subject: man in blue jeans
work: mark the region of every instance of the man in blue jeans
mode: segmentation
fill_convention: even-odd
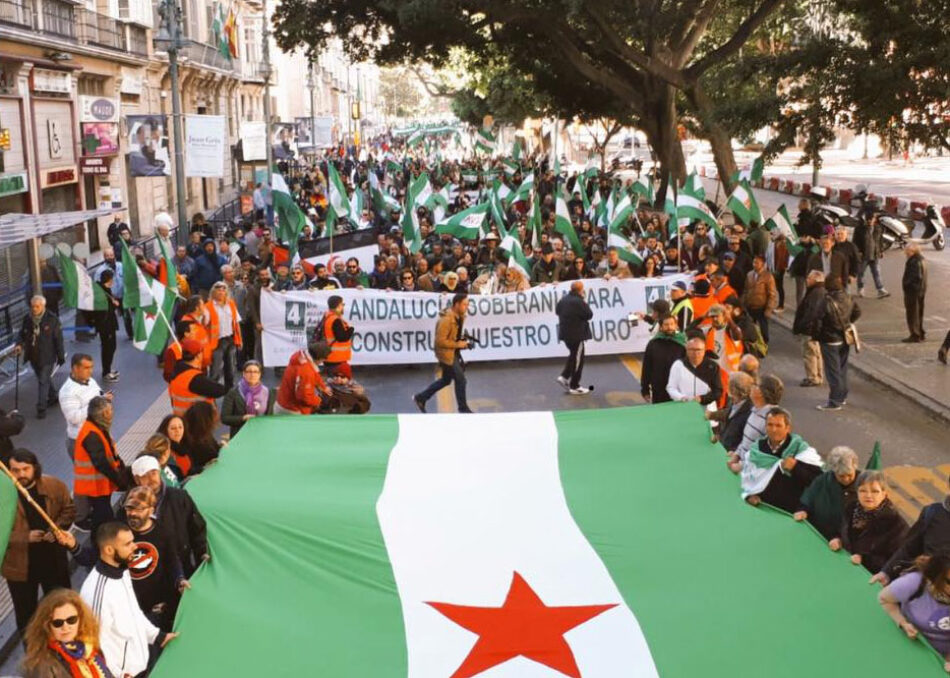
[[[435,353],[442,375],[422,392],[413,396],[414,403],[421,412],[426,413],[426,403],[434,394],[454,381],[457,404],[459,413],[470,413],[466,397],[466,381],[464,373],[464,365],[458,351],[468,348],[469,342],[462,338],[464,321],[468,310],[468,301],[466,293],[456,293],[450,308],[443,310],[440,314],[435,333]]]
[[[846,338],[847,326],[858,319],[861,313],[860,308],[845,291],[840,277],[832,275],[826,279],[825,285],[827,293],[823,301],[823,307],[820,311],[817,333],[812,337],[819,342],[826,377],[829,387],[828,401],[817,406],[821,411],[838,411],[845,405],[848,392],[848,363],[850,348]]]

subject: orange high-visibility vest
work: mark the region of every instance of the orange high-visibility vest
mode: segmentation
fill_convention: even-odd
[[[182,317],[182,321],[189,321],[194,323],[195,340],[199,342],[203,347],[202,354],[202,365],[206,369],[212,364],[212,355],[214,348],[211,344],[211,341],[207,327],[204,325],[203,320],[200,316],[196,317],[194,314],[189,314]]]
[[[119,489],[112,481],[95,468],[87,451],[82,445],[88,436],[98,436],[101,441],[106,452],[106,457],[110,465],[117,470],[119,465],[114,443],[110,436],[106,436],[100,429],[87,419],[83,424],[76,439],[74,450],[74,477],[73,490],[74,494],[90,497],[98,497],[109,496]]]
[[[189,388],[191,380],[196,376],[203,373],[199,370],[190,366],[189,369],[184,370],[172,379],[168,386],[168,391],[171,402],[173,413],[179,416],[183,416],[185,412],[190,406],[196,402],[207,402],[214,406],[215,402],[213,398],[198,395],[193,393]]]
[[[219,339],[220,329],[220,321],[216,306],[213,300],[209,300],[205,305],[208,313],[209,321],[208,327],[209,341],[212,347],[212,351],[217,347]],[[239,323],[239,317],[235,302],[229,297],[226,301],[230,308],[231,312],[231,320],[233,337],[235,346],[239,348],[242,346],[242,338]]]
[[[352,354],[352,340],[342,342],[335,340],[332,328],[333,324],[338,317],[343,323],[345,329],[349,329],[348,323],[340,317],[328,310],[324,316],[323,320],[324,328],[324,337],[330,348],[330,353],[324,362],[331,363],[344,363],[350,361]]]

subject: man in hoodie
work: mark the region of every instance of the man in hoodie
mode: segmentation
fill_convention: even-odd
[[[719,367],[715,359],[707,354],[705,338],[694,337],[686,342],[686,356],[676,361],[671,368],[666,390],[673,401],[684,402],[695,401],[705,406],[720,399],[722,394],[722,386]]]
[[[672,400],[666,389],[673,364],[686,356],[686,342],[685,335],[678,331],[676,317],[666,314],[659,319],[659,331],[649,342],[646,347],[642,364],[641,383],[641,393],[646,401],[654,403],[668,402]]]
[[[844,290],[841,278],[833,275],[826,278],[825,286],[827,292],[820,313],[820,319],[814,339],[819,343],[825,371],[829,387],[829,396],[827,402],[817,405],[818,409],[824,411],[838,411],[845,405],[848,392],[848,362],[851,348],[846,336],[848,325],[856,321],[861,315],[861,309]]]
[[[202,243],[202,253],[195,258],[195,264],[189,284],[192,290],[206,299],[214,283],[221,280],[220,268],[228,262],[218,253],[214,240],[210,238],[205,238]]]
[[[165,633],[148,620],[138,603],[130,576],[129,565],[136,551],[136,542],[132,531],[123,523],[109,522],[100,526],[95,536],[99,558],[81,587],[80,594],[99,621],[99,642],[108,667],[112,675],[121,677],[145,675],[152,663],[150,657],[176,637],[178,633]],[[155,646],[155,650],[150,652],[150,646]]]

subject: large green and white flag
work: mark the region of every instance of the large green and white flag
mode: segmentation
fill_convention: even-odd
[[[487,219],[489,211],[489,205],[487,202],[478,204],[457,213],[438,223],[435,230],[437,234],[448,233],[460,239],[470,239],[474,240],[480,238],[484,231],[484,225]]]
[[[164,285],[155,279],[150,279],[152,296],[155,302],[150,308],[136,308],[133,327],[133,343],[136,348],[156,356],[162,354],[169,339],[173,337],[171,330],[171,323],[174,316],[175,294]]]
[[[425,205],[432,213],[433,218],[431,222],[436,223],[443,221],[446,212],[449,204],[449,190],[448,186],[443,186],[440,190],[431,192],[425,204]]]
[[[411,181],[406,196],[403,216],[401,222],[405,239],[409,244],[411,253],[418,252],[422,247],[422,241],[417,207],[423,205],[431,193],[431,187],[429,183],[427,173],[421,173],[417,178]]]
[[[277,236],[279,241],[288,243],[291,258],[296,253],[298,240],[304,226],[307,222],[306,217],[296,203],[283,176],[278,172],[273,172],[271,182],[271,193],[275,212],[277,219]]]
[[[620,258],[627,262],[639,265],[644,262],[636,251],[631,240],[623,233],[623,228],[635,211],[629,194],[625,193],[617,205],[608,228],[608,247],[615,247]]]
[[[876,678],[944,676],[941,658],[896,630],[867,584],[868,574],[807,527],[774,510],[752,508],[740,500],[738,482],[721,462],[721,447],[710,442],[708,423],[696,403],[547,412],[253,418],[231,442],[221,461],[190,481],[188,491],[204,517],[214,557],[196,572],[181,602],[175,628],[181,635],[163,651],[151,678],[299,676],[325,675],[334,678],[698,678],[830,676],[834,667],[848,667],[840,675]],[[235,634],[221,632],[224,627],[240,629],[257,651],[235,651]],[[277,454],[286,473],[261,474],[261,459]],[[16,504],[15,495],[4,485],[0,506]]]
[[[339,220],[349,216],[351,207],[344,184],[333,163],[329,161],[328,166],[328,201],[326,217],[326,230],[324,235],[328,235],[332,232]]]
[[[705,191],[701,179],[695,169],[687,178],[682,191],[687,193],[701,200],[705,200]]]
[[[741,181],[734,189],[726,204],[727,208],[733,212],[734,216],[747,226],[754,222],[760,224],[762,223],[762,216],[760,208],[755,198],[753,190],[749,182]]]
[[[489,129],[479,128],[476,134],[475,148],[489,154],[495,153],[496,145],[496,141],[495,137]]]
[[[584,251],[580,242],[571,220],[571,216],[565,199],[563,193],[559,192],[556,199],[555,222],[555,231],[561,234],[575,255],[579,254]]]
[[[370,192],[374,210],[378,213],[388,217],[392,209],[401,209],[400,203],[381,187],[380,183],[375,171],[369,171]]]
[[[90,311],[107,310],[109,306],[108,296],[101,286],[94,281],[83,265],[57,250],[60,266],[65,304],[71,308]]]
[[[677,206],[677,213],[681,225],[687,225],[693,221],[700,221],[706,223],[710,228],[715,229],[718,234],[720,230],[717,220],[703,200],[704,192],[700,185],[700,194],[694,193],[692,184],[688,181],[686,185],[680,190],[676,198]]]
[[[154,302],[151,286],[151,278],[140,269],[125,242],[120,239],[121,255],[123,270],[123,306],[130,309],[153,306]]]
[[[773,216],[766,221],[765,226],[767,230],[780,232],[784,235],[789,246],[797,246],[799,243],[799,238],[786,207],[783,203]]]
[[[535,179],[533,170],[524,175],[521,183],[515,192],[510,196],[510,204],[515,204],[521,202],[527,202],[534,188],[534,183]]]
[[[520,242],[512,235],[506,235],[498,246],[509,254],[508,267],[520,271],[525,278],[530,279],[531,274],[530,265],[526,257],[523,252]]]

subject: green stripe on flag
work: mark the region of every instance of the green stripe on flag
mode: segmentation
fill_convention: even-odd
[[[181,678],[185,676],[226,676],[233,678],[324,675],[339,678],[404,678],[407,674],[406,639],[400,602],[375,509],[399,430],[394,416],[362,417],[354,436],[354,418],[325,416],[318,422],[311,418],[267,417],[248,422],[216,465],[190,482],[188,489],[206,519],[212,559],[191,580],[193,588],[184,595],[175,626],[183,635],[168,646],[151,678]],[[274,448],[279,440],[282,472],[261,474],[259,450]],[[237,628],[250,645],[247,652],[235,647],[233,634],[223,632],[224,627]]]
[[[10,535],[15,518],[18,504],[18,492],[10,478],[4,473],[0,472],[0,559],[4,558],[8,545]]]

